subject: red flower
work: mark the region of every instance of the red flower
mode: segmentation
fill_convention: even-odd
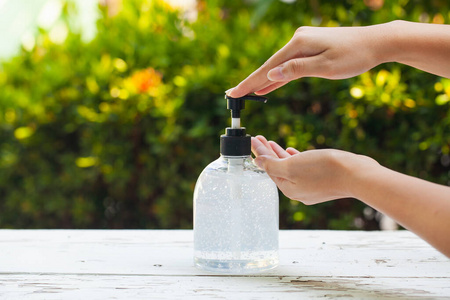
[[[152,89],[156,88],[161,84],[162,76],[159,72],[156,71],[152,68],[146,68],[148,69],[141,70],[136,72],[132,75],[131,80],[136,89],[138,93],[143,93],[147,92]]]

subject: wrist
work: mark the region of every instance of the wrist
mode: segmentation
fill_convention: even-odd
[[[401,40],[402,28],[407,21],[397,20],[392,22],[369,26],[366,27],[368,30],[367,34],[370,38],[370,42],[369,46],[373,52],[372,54],[377,65],[384,63],[390,62],[394,62],[398,61],[398,57],[401,53],[403,48],[401,43],[402,39]]]
[[[343,165],[343,174],[344,182],[343,187],[347,197],[355,198],[361,200],[365,197],[365,193],[370,190],[372,181],[383,168],[378,162],[371,158],[366,156],[362,155],[353,154],[354,156],[347,164]]]

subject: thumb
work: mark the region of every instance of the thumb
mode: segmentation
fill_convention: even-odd
[[[270,70],[267,74],[267,78],[271,81],[282,81],[284,82],[293,80],[302,77],[313,76],[317,75],[318,67],[320,63],[318,56],[311,56],[313,57],[308,57],[292,59],[287,61],[280,65]]]
[[[262,169],[266,171],[267,174],[271,177],[275,177],[285,179],[289,178],[288,177],[288,172],[286,162],[285,164],[286,159],[275,158],[275,157],[267,155],[260,155],[254,159],[256,165]]]

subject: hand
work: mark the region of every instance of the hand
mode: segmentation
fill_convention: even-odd
[[[294,200],[300,201],[307,205],[319,203],[339,198],[349,197],[356,198],[375,209],[388,215],[404,227],[419,235],[450,258],[450,187],[436,184],[395,172],[379,165],[376,161],[368,157],[343,151],[329,149],[300,152],[292,148],[284,149],[274,142],[268,142],[262,135],[252,139],[252,151],[256,155],[255,162],[260,168],[264,169],[286,196]]]
[[[300,152],[293,148],[284,149],[276,143],[272,141],[268,142],[263,136],[258,136],[252,139],[252,152],[256,155],[255,162],[260,168],[264,169],[286,196],[294,200],[297,200],[309,205],[340,198],[350,197],[354,197],[352,190],[352,180],[357,172],[366,169],[379,165],[376,161],[368,157],[343,151],[329,149]]]
[[[266,94],[278,88],[295,79],[303,77],[318,77],[332,79],[341,79],[356,76],[372,68],[380,63],[378,55],[377,44],[382,24],[365,27],[300,27],[289,42],[259,68],[233,89],[228,90],[227,94],[232,97],[240,97],[253,92],[257,94]]]
[[[450,78],[450,25],[430,24],[401,21],[395,21],[388,23],[363,27],[299,27],[290,41],[236,87],[225,92],[232,97],[240,97],[253,92],[261,95],[266,94],[282,86],[295,79],[303,77],[318,77],[330,79],[340,79],[349,78],[360,74],[382,63],[389,62],[397,62],[408,65],[439,76]]]

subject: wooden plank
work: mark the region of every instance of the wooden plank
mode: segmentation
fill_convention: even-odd
[[[214,275],[210,273],[199,271],[193,267],[192,231],[166,231],[142,230],[124,231],[72,230],[0,230],[0,273],[56,273],[79,274],[116,274],[177,275]],[[389,232],[325,231],[280,231],[280,266],[276,269],[263,274],[279,276],[347,276],[450,277],[450,261],[444,256],[411,233],[406,231]]]
[[[434,299],[441,297],[446,299],[450,295],[449,278],[407,278],[409,279],[384,277],[379,278],[347,277],[247,277],[197,276],[169,276],[135,275],[128,276],[118,275],[67,275],[63,276],[47,275],[24,274],[20,275],[0,275],[0,295],[2,299],[81,299],[85,298],[94,299],[105,299],[109,298],[126,299],[210,299],[218,298],[225,299],[292,299],[337,298],[372,299],[376,298],[401,299],[421,298]]]
[[[0,230],[0,298],[30,298],[42,299],[79,298],[87,295],[91,298],[191,298],[195,297],[246,298],[293,298],[338,297],[373,298],[450,297],[450,260],[410,232],[404,231],[381,232],[343,231],[280,231],[280,266],[275,270],[252,276],[227,276],[199,271],[193,266],[192,231],[186,230]]]

